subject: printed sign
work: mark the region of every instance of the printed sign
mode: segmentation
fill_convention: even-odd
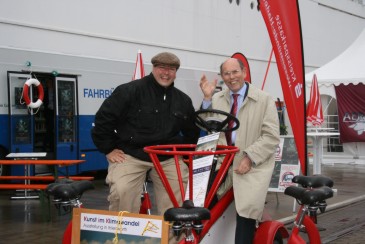
[[[350,84],[346,85],[342,84],[335,86],[336,95],[337,99],[338,111],[338,116],[340,135],[340,140],[342,143],[355,142],[365,142],[365,105],[364,107],[365,99],[364,95],[365,93],[365,85],[361,83],[357,84],[358,85]]]
[[[155,244],[159,243],[168,244],[168,223],[163,220],[163,216],[146,215],[123,212],[118,212],[80,208],[73,209],[72,236],[72,243],[148,243]]]
[[[279,181],[278,189],[280,192],[284,192],[284,191],[288,186],[295,185],[295,183],[292,183],[292,179],[295,178],[293,177],[299,174],[299,165],[285,164],[281,164],[280,176]]]
[[[275,160],[275,165],[272,177],[269,188],[269,191],[280,192],[284,192],[285,188],[291,185],[295,185],[291,181],[294,176],[299,174],[300,169],[297,150],[296,151],[295,141],[293,137],[280,138],[280,142],[276,151]]]
[[[205,200],[213,161],[214,155],[199,155],[194,158],[193,163],[193,198],[194,206],[200,207],[204,207]],[[209,151],[213,152],[216,151],[219,136],[219,132],[213,133],[203,137],[199,138],[195,151]],[[190,192],[189,189],[189,182],[188,184],[185,196],[185,200],[189,199]]]

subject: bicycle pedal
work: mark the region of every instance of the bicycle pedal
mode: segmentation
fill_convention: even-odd
[[[303,233],[307,233],[306,229],[307,228],[303,227],[302,228],[301,227],[299,231]]]
[[[316,228],[317,226],[318,231],[325,231],[327,229],[323,227],[317,225]]]

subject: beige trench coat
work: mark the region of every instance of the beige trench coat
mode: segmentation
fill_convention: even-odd
[[[249,85],[248,94],[238,111],[237,116],[240,122],[240,126],[236,133],[236,137],[235,146],[239,147],[240,151],[236,155],[233,164],[233,168],[235,168],[246,152],[254,163],[250,171],[243,175],[239,175],[231,171],[226,184],[232,184],[232,174],[233,176],[233,185],[236,209],[238,214],[243,217],[260,220],[262,216],[266,197],[272,174],[275,163],[275,151],[280,140],[279,123],[277,111],[274,100],[266,93],[258,89],[252,85]],[[212,108],[224,111],[229,113],[230,109],[230,97],[229,90],[227,89],[215,94],[212,99]],[[221,133],[221,139],[225,140],[224,133]]]

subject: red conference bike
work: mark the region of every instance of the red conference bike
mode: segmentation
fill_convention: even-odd
[[[180,239],[180,244],[189,243],[233,243],[236,215],[232,188],[217,200],[216,196],[218,189],[224,181],[235,155],[240,150],[236,147],[232,146],[218,145],[215,151],[195,151],[196,145],[161,145],[145,147],[145,151],[149,154],[174,207],[167,210],[164,215],[165,220],[171,222],[171,227],[175,236]],[[287,243],[306,243],[306,239],[311,243],[321,243],[320,235],[316,225],[316,218],[318,209],[324,213],[326,205],[325,200],[333,196],[332,188],[333,184],[332,180],[324,176],[295,176],[292,181],[300,186],[289,186],[284,193],[296,199],[300,206],[292,229],[290,233],[280,221],[265,221],[258,223],[255,236],[254,243],[283,243],[283,239],[287,239]],[[92,183],[87,181],[75,182],[52,183],[46,191],[49,196],[53,196],[53,202],[59,207],[82,207],[81,197],[84,191],[93,188]],[[193,162],[196,157],[214,155],[211,173],[214,177],[210,179],[203,207],[195,207],[193,200],[194,186],[193,177]],[[185,199],[185,191],[179,165],[179,161],[182,156],[189,167],[189,198],[180,206],[173,193],[169,182],[165,175],[158,157],[161,155],[167,155],[175,158],[176,168],[180,186],[181,199]],[[233,119],[236,123],[236,130],[239,125],[239,121],[229,114],[218,110],[198,110],[197,115],[197,125],[208,132],[224,132],[228,130],[227,125]],[[147,213],[151,208],[151,201],[146,190],[141,202],[141,213]],[[71,220],[64,233],[63,244],[71,243],[72,226]],[[219,158],[221,158],[219,170],[215,169]],[[303,237],[303,228],[307,237]],[[206,113],[210,116],[200,116]]]

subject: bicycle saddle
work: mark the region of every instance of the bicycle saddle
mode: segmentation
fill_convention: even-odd
[[[309,189],[295,186],[290,186],[285,189],[284,194],[296,198],[301,204],[305,204],[309,205],[313,204],[317,202],[321,202],[333,196],[333,191],[330,187],[326,186],[321,186],[323,187]]]
[[[190,221],[199,221],[206,220],[210,219],[210,212],[208,209],[201,207],[194,207],[194,205],[192,201],[191,200],[188,200],[184,201],[183,206],[178,208],[171,208],[165,211],[164,216],[165,221],[179,221],[183,222]]]
[[[296,175],[292,180],[293,183],[297,183],[306,188],[307,187],[315,188],[324,186],[333,187],[334,183],[333,180],[325,176],[320,175],[306,176],[300,175]]]
[[[79,198],[85,191],[90,189],[94,189],[94,188],[93,184],[89,181],[85,180],[81,181],[75,181],[68,179],[62,179],[48,185],[45,191],[47,195],[52,195],[55,199],[59,199],[68,201],[69,200],[73,200]]]

